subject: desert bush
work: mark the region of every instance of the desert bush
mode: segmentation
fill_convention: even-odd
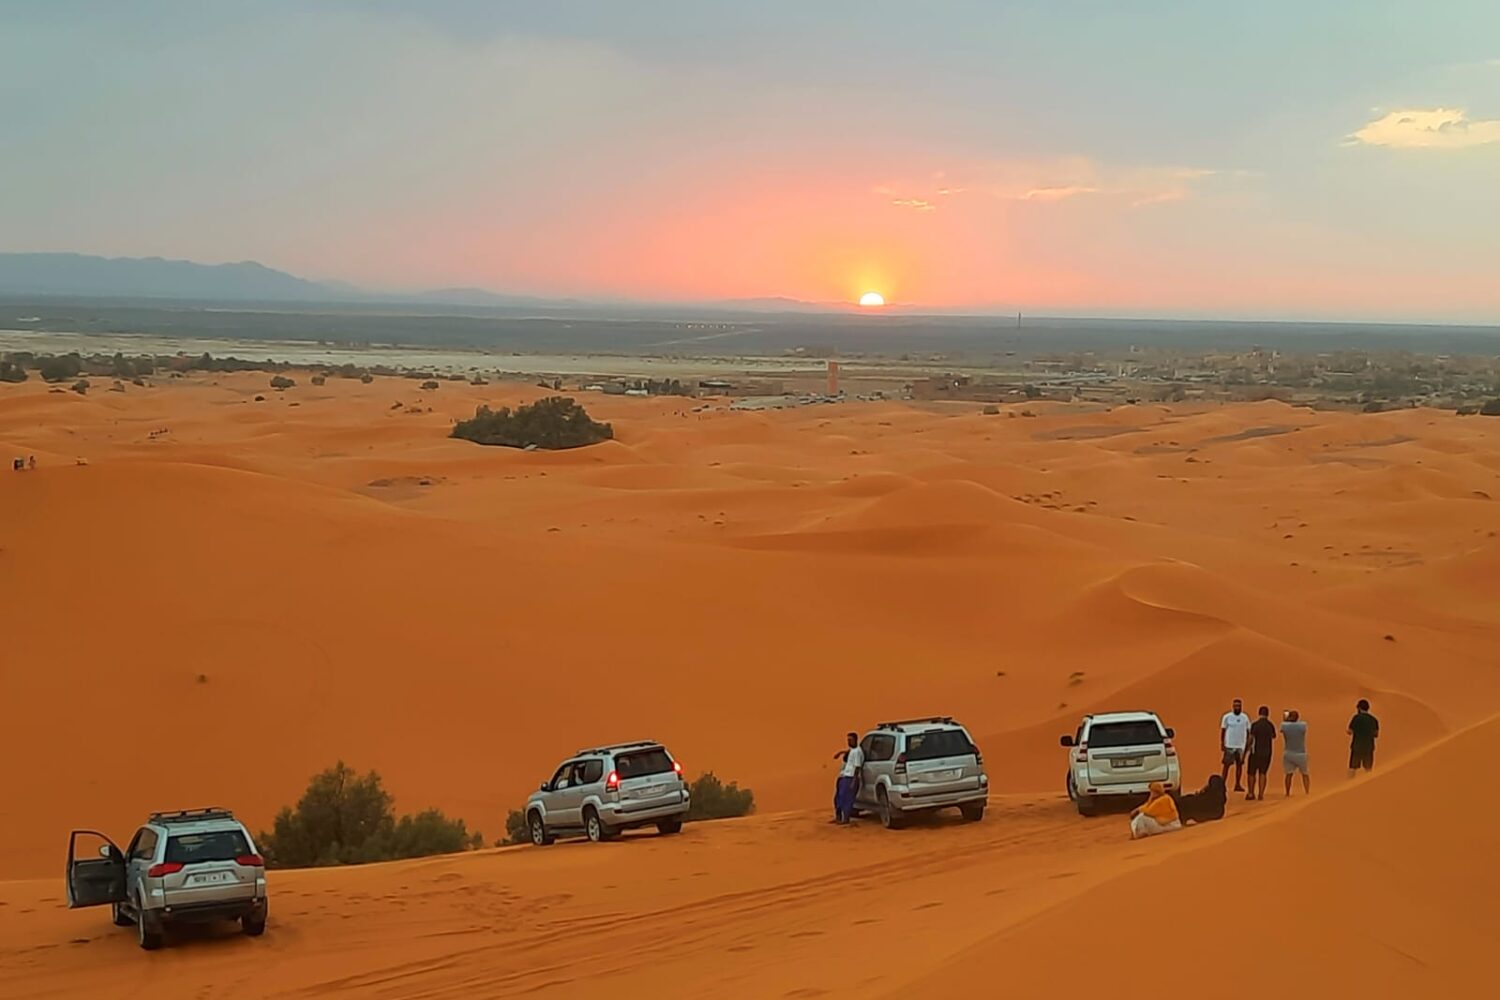
[[[373,382],[374,376],[371,374],[367,372],[360,375],[359,378],[362,384],[369,384]]]
[[[711,771],[703,774],[691,784],[691,804],[686,820],[692,821],[739,817],[747,815],[754,810],[754,798],[752,790],[739,788],[735,782],[725,784]]]
[[[90,383],[85,379],[79,379],[71,385],[71,390],[78,394],[83,395],[87,393],[90,387]]]
[[[531,842],[526,815],[523,810],[512,810],[507,814],[506,823],[506,837],[496,845],[499,846],[519,844]]]
[[[1484,403],[1479,410],[1479,415],[1500,416],[1500,397],[1489,399]]]
[[[482,844],[482,835],[469,833],[462,819],[449,819],[436,809],[396,818],[390,797],[374,770],[362,776],[341,761],[312,778],[296,808],[286,807],[276,816],[271,832],[262,832],[257,839],[269,866],[285,868],[355,864],[456,852]]]
[[[39,373],[44,380],[50,382],[59,382],[75,378],[82,372],[82,362],[80,357],[75,354],[61,356],[43,359],[38,366]]]
[[[285,376],[279,375],[271,377],[270,384],[273,389],[282,390],[292,387],[296,384],[294,380]]]
[[[312,385],[317,386],[323,386],[326,382],[326,377],[320,374],[318,375],[313,375],[310,380]]]
[[[25,368],[20,364],[8,361],[0,361],[0,383],[19,383],[27,381],[29,375]]]
[[[435,380],[429,379],[429,380],[422,382],[420,387],[424,390],[435,390],[439,388],[439,383]]]
[[[457,422],[450,436],[482,444],[524,448],[530,446],[546,449],[564,449],[585,446],[614,438],[611,425],[592,420],[583,408],[572,399],[554,396],[511,410],[508,406],[494,412],[486,406],[477,407],[474,418]]]
[[[982,413],[984,415],[991,416],[998,415],[1000,411],[999,407],[994,405],[988,405],[983,408]]]

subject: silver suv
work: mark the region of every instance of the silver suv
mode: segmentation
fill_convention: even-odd
[[[1069,749],[1069,767],[1066,781],[1068,794],[1082,816],[1092,816],[1108,801],[1122,802],[1142,799],[1148,794],[1150,783],[1159,781],[1174,795],[1181,791],[1181,769],[1174,742],[1174,730],[1166,726],[1154,712],[1136,711],[1086,715],[1073,735],[1060,737],[1061,746]]]
[[[245,934],[258,937],[265,931],[268,903],[264,863],[248,830],[227,809],[209,808],[151,814],[123,853],[106,835],[90,830],[74,830],[70,836],[67,872],[67,899],[70,908],[110,904],[116,926],[136,926],[140,948],[151,950],[161,946],[167,923],[238,919]],[[78,854],[80,838],[100,840],[97,857]]]
[[[608,840],[624,830],[654,824],[662,835],[678,834],[690,807],[690,792],[683,778],[682,766],[656,741],[640,741],[581,750],[560,765],[553,777],[530,796],[526,808],[527,825],[533,845],[549,846],[557,837],[582,834],[595,843]]]
[[[988,801],[989,787],[982,756],[967,730],[950,716],[881,723],[860,742],[865,758],[855,806],[862,811],[873,811],[887,828],[901,828],[912,814],[956,806],[967,821],[978,821],[983,817]]]

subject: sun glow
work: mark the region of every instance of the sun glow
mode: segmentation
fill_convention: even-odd
[[[885,299],[881,293],[874,291],[867,291],[859,298],[859,305],[863,307],[880,307],[885,305]]]

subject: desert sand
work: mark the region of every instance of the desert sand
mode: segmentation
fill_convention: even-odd
[[[489,449],[445,438],[453,418],[544,394],[528,386],[336,381],[271,393],[263,375],[201,376],[79,397],[35,383],[0,387],[0,456],[37,455],[35,472],[0,471],[0,996],[588,996],[926,996],[1064,991],[1092,970],[1213,987],[1213,995],[1440,995],[1489,983],[1485,945],[1500,933],[1493,784],[1476,768],[1500,732],[1500,420],[1417,410],[1378,414],[1318,413],[1271,402],[1228,407],[1031,405],[984,416],[979,405],[867,403],[750,413],[696,400],[581,397],[617,440],[562,454]],[[679,839],[501,849],[365,868],[272,873],[271,927],[261,940],[207,930],[148,956],[100,910],[66,911],[61,877],[68,829],[88,826],[126,839],[147,810],[222,803],[259,829],[336,758],[380,772],[402,811],[437,806],[497,839],[508,811],[578,745],[640,736],[666,741],[692,774],[706,769],[755,789],[757,816],[690,827]],[[1065,759],[1056,739],[1090,710],[1154,708],[1176,729],[1189,785],[1217,769],[1218,717],[1234,696],[1308,719],[1315,794],[1283,801],[1277,764],[1265,803],[1231,801],[1225,822],[1131,844],[1121,816],[1080,820],[1063,795]],[[898,832],[827,824],[835,751],[845,730],[928,711],[957,714],[978,737],[997,795],[983,824],[941,819]],[[1346,781],[1344,726],[1361,696],[1383,721],[1375,774]]]

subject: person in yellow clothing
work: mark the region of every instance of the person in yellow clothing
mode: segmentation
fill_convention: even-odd
[[[1149,797],[1147,802],[1131,812],[1131,826],[1132,840],[1178,830],[1182,828],[1176,804],[1166,792],[1162,782],[1152,782],[1149,787]]]

